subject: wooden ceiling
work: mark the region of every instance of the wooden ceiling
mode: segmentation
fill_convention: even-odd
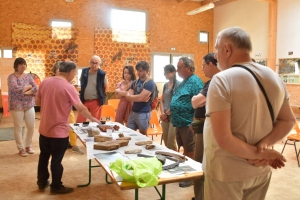
[[[182,3],[190,1],[199,2],[201,3],[201,6],[211,3],[214,3],[216,7],[217,6],[218,6],[222,5],[236,1],[239,1],[237,0],[177,0],[178,3]],[[253,0],[256,1],[272,2],[276,2],[278,0]]]

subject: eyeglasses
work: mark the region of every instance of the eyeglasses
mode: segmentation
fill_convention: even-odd
[[[202,69],[206,68],[204,67],[210,64],[208,63],[209,64],[206,63],[204,64],[202,64]]]
[[[94,64],[95,65],[99,64],[99,62],[94,62],[90,61],[90,64]]]

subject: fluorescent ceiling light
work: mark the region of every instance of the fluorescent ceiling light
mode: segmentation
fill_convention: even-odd
[[[207,10],[211,9],[215,7],[214,3],[209,3],[211,4],[207,4],[198,8],[187,13],[187,15],[193,15],[197,14],[201,12],[203,12]]]

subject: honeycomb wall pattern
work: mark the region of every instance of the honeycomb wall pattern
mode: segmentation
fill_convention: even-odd
[[[116,87],[117,83],[122,80],[122,70],[125,65],[130,65],[134,67],[138,61],[144,60],[150,64],[150,57],[151,59],[150,50],[150,41],[149,32],[146,32],[146,43],[143,44],[135,43],[118,42],[114,40],[120,36],[112,33],[111,29],[100,28],[96,28],[95,31],[94,48],[95,54],[101,57],[103,63],[101,67],[106,72],[108,76],[109,84],[110,91],[113,91]]]
[[[25,59],[27,63],[27,73],[31,72],[37,74],[42,80],[46,77],[52,76],[51,70],[53,66],[57,60],[70,60],[76,63],[78,62],[78,44],[77,42],[78,30],[74,28],[53,28],[49,26],[45,26],[33,25],[22,23],[12,23],[12,41],[13,51],[14,57],[21,57]],[[78,79],[74,79],[74,81]]]

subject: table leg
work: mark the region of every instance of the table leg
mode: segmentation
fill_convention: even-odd
[[[162,186],[162,195],[161,200],[165,200],[167,198],[165,197],[166,191],[166,186],[164,183]]]
[[[106,172],[106,178],[105,176],[106,180],[107,185],[108,184],[112,184],[113,182],[108,181],[108,174]]]
[[[155,189],[159,195],[161,200],[165,200],[165,196],[166,186],[164,183],[162,186],[162,194],[160,193],[156,186],[154,186]]]
[[[89,159],[89,167],[88,171],[89,169],[89,174],[88,183],[87,184],[77,185],[77,187],[85,187],[89,185],[90,185],[91,181],[91,169],[97,167],[101,167],[99,165],[93,166],[91,164],[91,159]]]
[[[138,190],[140,189],[136,188],[138,189],[135,189],[135,200],[138,200],[138,195],[139,191]]]

